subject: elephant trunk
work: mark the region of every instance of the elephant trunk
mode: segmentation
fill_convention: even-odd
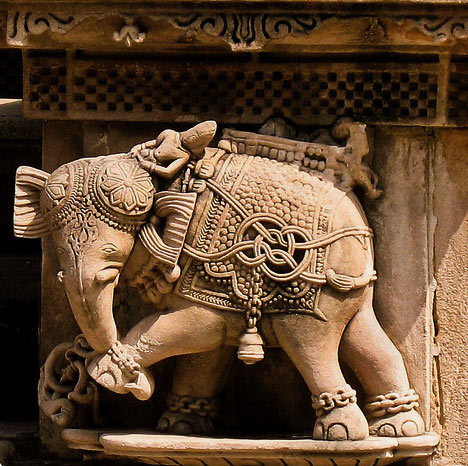
[[[113,303],[114,291],[118,278],[118,270],[110,268],[104,269],[94,277],[87,277],[83,270],[83,265],[79,263],[75,274],[70,274],[70,280],[66,280],[65,286],[73,314],[80,328],[91,347],[96,351],[100,353],[104,353],[108,351],[118,338],[117,328],[113,316]]]

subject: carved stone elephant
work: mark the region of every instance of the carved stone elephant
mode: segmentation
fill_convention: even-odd
[[[283,347],[310,389],[317,418],[312,437],[327,440],[360,440],[371,434],[387,436],[412,436],[424,433],[423,421],[415,409],[419,405],[416,393],[410,388],[402,357],[380,326],[373,312],[373,262],[372,235],[361,207],[351,188],[359,183],[372,192],[375,182],[370,181],[370,171],[361,160],[368,150],[363,125],[348,123],[337,128],[335,134],[349,137],[346,146],[324,145],[227,130],[216,148],[207,147],[216,130],[215,122],[205,122],[183,133],[166,130],[156,140],[134,147],[129,153],[76,160],[49,173],[22,166],[17,171],[15,210],[15,234],[26,238],[53,234],[61,269],[57,276],[63,283],[75,318],[90,345],[100,354],[88,365],[88,372],[98,383],[117,393],[132,393],[141,400],[150,398],[155,386],[149,367],[163,359],[179,355],[169,408],[158,423],[159,430],[177,433],[211,433],[217,410],[215,398],[232,353],[238,346],[238,358],[252,364],[263,357],[262,345]],[[113,296],[123,268],[131,283],[154,307],[154,313],[142,320],[123,337],[119,336],[113,316]],[[340,368],[338,349],[341,344],[341,357],[357,375],[368,397],[365,404],[366,418],[358,406],[355,392],[346,382]]]

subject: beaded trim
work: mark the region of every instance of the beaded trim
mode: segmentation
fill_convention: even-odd
[[[71,192],[65,203],[62,207],[55,208],[50,211],[45,213],[44,216],[47,220],[53,230],[59,229],[67,224],[76,217],[76,212],[81,210],[83,202],[84,172],[84,168],[83,163],[75,163],[72,171],[67,167],[70,176]]]
[[[271,159],[293,163],[319,171],[325,170],[327,163],[326,161],[329,156],[336,155],[337,151],[345,152],[345,148],[309,142],[296,141],[284,138],[234,130],[230,129],[225,129],[219,142],[218,147],[230,152],[255,156],[265,157]]]

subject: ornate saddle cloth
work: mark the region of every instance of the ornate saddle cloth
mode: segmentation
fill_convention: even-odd
[[[217,165],[215,175],[206,182],[208,188],[198,198],[196,220],[191,222],[185,243],[184,254],[188,258],[174,292],[187,299],[220,309],[243,312],[254,295],[261,300],[261,312],[292,312],[321,314],[316,305],[322,284],[326,282],[324,268],[328,245],[336,239],[329,222],[336,206],[346,193],[320,177],[300,170],[298,166],[256,156],[227,153]]]

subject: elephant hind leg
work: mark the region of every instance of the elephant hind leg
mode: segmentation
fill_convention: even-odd
[[[275,334],[278,341],[302,375],[312,394],[312,402],[318,416],[314,429],[313,435],[316,440],[360,440],[368,437],[368,426],[367,421],[356,402],[355,392],[347,384],[340,369],[338,359],[338,344],[342,332],[329,322],[321,322],[310,316],[285,314],[276,316],[272,321]]]
[[[368,397],[366,408],[370,422],[370,431],[372,435],[389,436],[411,436],[424,434],[424,424],[420,415],[416,411],[418,397],[410,387],[406,370],[401,354],[383,330],[377,320],[372,307],[372,288],[369,288],[367,298],[363,307],[353,318],[348,325],[343,335],[340,350],[340,356],[358,377]]]

